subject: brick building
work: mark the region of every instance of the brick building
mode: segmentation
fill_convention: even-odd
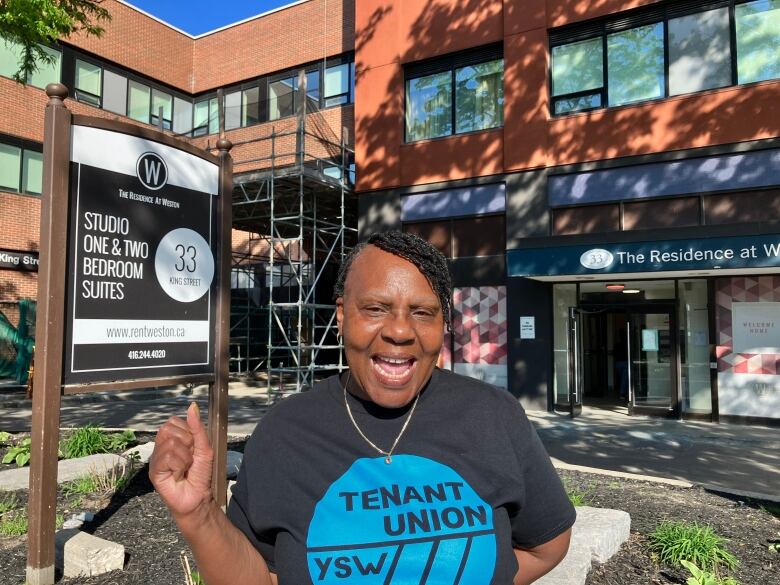
[[[778,1],[527,0],[360,0],[356,2],[356,59],[358,74],[355,120],[361,234],[394,227],[423,235],[449,256],[455,285],[453,331],[445,361],[451,367],[507,387],[530,408],[577,412],[583,403],[663,416],[777,423],[780,418],[780,13]]]
[[[116,0],[107,4],[114,17],[102,39],[71,39],[61,43],[56,77],[76,91],[71,110],[160,125],[209,149],[222,132],[236,144],[237,177],[249,177],[268,160],[270,130],[282,134],[275,145],[287,152],[295,139],[296,88],[305,74],[311,126],[328,139],[314,159],[334,157],[332,144],[354,136],[360,234],[396,227],[425,236],[448,256],[455,284],[454,325],[440,364],[505,386],[531,408],[577,412],[583,403],[661,416],[774,423],[780,420],[780,68],[780,3],[776,0],[600,0],[307,0],[194,39]],[[0,77],[0,181],[1,251],[23,254],[35,250],[38,226],[35,168],[39,169],[44,70],[25,88]],[[0,264],[0,301],[35,295],[35,272]],[[268,243],[241,232],[233,239],[236,253],[256,258],[268,253]],[[256,283],[257,274],[237,272],[234,287]]]
[[[18,300],[35,299],[37,292],[37,257],[42,166],[43,114],[47,98],[43,89],[48,82],[62,82],[71,90],[67,105],[72,112],[158,127],[205,149],[213,149],[221,134],[233,142],[237,192],[241,183],[256,188],[264,178],[246,177],[271,166],[271,150],[275,151],[274,165],[295,163],[301,106],[305,100],[307,141],[305,164],[317,164],[326,177],[351,160],[342,160],[333,168],[327,168],[328,160],[343,158],[353,140],[354,62],[354,3],[342,0],[303,0],[194,38],[123,1],[108,0],[104,4],[112,16],[101,38],[73,36],[47,49],[56,61],[41,66],[24,87],[11,79],[17,68],[19,48],[0,40],[0,214],[0,309],[14,325]],[[242,301],[252,296],[246,289],[259,287],[273,244],[256,232],[261,227],[244,221],[234,233],[235,265],[233,284]],[[298,244],[277,245],[277,255],[305,257]],[[243,368],[249,367],[244,347]]]

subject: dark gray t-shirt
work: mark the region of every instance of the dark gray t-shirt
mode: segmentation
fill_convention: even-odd
[[[520,405],[510,393],[466,377],[437,369],[420,397],[416,410],[389,464],[361,438],[347,416],[341,384],[336,376],[319,383],[313,390],[282,401],[263,418],[247,444],[243,463],[228,511],[229,518],[257,548],[284,585],[324,584],[465,585],[511,584],[517,568],[512,546],[529,548],[548,541],[572,526],[576,515],[542,445]],[[378,446],[388,450],[403,425],[409,409],[384,409],[349,395],[350,407],[361,430]]]

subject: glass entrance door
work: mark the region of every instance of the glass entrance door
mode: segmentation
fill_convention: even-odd
[[[569,391],[568,404],[570,417],[574,418],[582,412],[583,365],[582,328],[582,316],[579,310],[575,307],[569,307],[568,326],[569,358],[568,362],[569,372]]]
[[[632,307],[628,316],[629,366],[629,388],[630,396],[629,407],[631,413],[670,416],[677,416],[679,409],[679,403],[677,387],[677,361],[676,322],[674,306],[657,306],[653,307]]]

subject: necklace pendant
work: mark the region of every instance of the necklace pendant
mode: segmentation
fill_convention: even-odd
[[[388,465],[392,463],[392,459],[390,455],[387,455],[385,459],[385,463],[388,464]]]

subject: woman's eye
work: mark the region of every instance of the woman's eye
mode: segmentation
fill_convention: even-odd
[[[413,316],[420,318],[429,318],[433,317],[433,312],[429,310],[418,310],[413,312]]]

